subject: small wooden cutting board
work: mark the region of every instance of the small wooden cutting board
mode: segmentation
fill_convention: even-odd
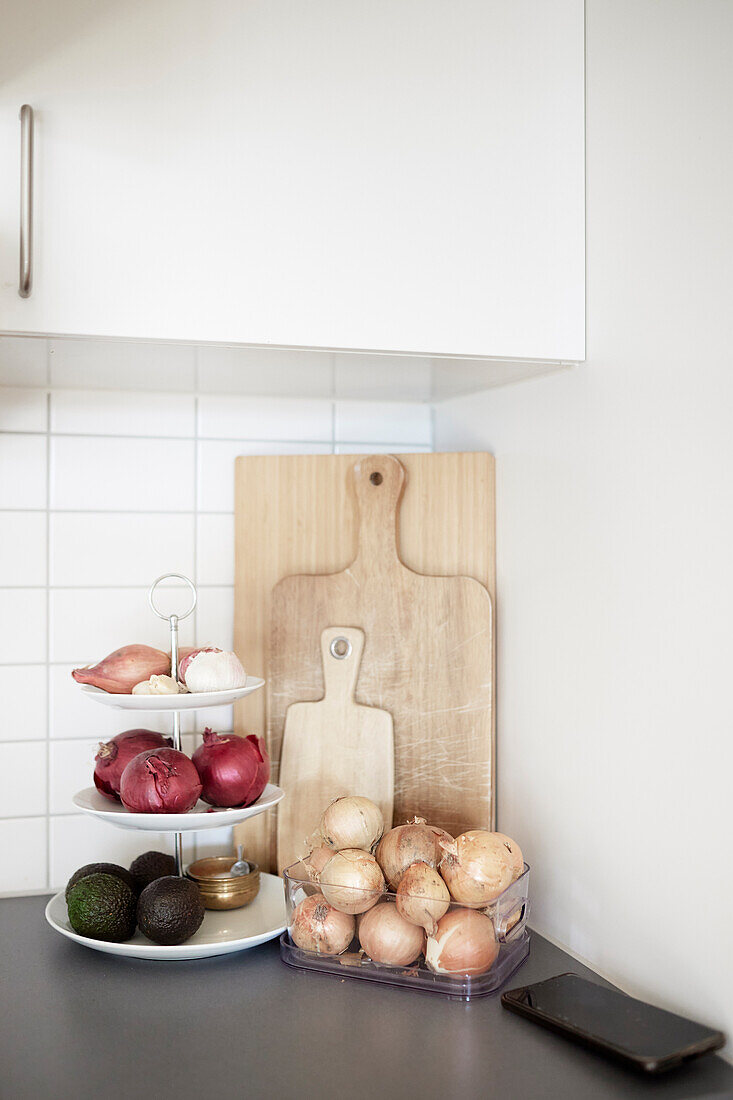
[[[394,763],[392,716],[386,711],[375,707],[356,704],[354,697],[364,646],[364,632],[357,628],[329,627],[320,634],[325,692],[323,699],[316,702],[297,702],[290,705],[286,714],[280,771],[280,782],[287,794],[278,814],[278,867],[280,871],[308,852],[307,840],[316,828],[323,812],[334,799],[347,794],[356,794],[373,799],[382,811],[387,829],[391,827],[393,807]]]

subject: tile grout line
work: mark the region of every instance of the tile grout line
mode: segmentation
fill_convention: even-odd
[[[51,572],[51,448],[50,432],[51,424],[51,394],[46,392],[46,403],[47,430],[46,439],[46,589],[45,612],[46,619],[45,656],[46,726],[46,888],[51,889],[51,832],[50,799],[52,777],[51,772],[51,703],[50,680],[51,636],[51,590],[50,586]],[[49,344],[46,340],[47,377],[50,383],[50,361]]]
[[[193,564],[193,579],[197,594],[199,589],[198,562],[199,506],[199,453],[200,449],[199,396],[200,375],[199,348],[194,347],[194,453],[193,458],[194,464],[193,477],[194,495],[192,560]],[[199,613],[198,600],[193,613],[193,642],[194,646],[198,644],[198,625]],[[189,860],[194,862],[198,857],[198,850],[196,834],[194,833],[188,842],[190,847]],[[195,742],[197,720],[195,716],[192,720],[194,725],[193,736]]]

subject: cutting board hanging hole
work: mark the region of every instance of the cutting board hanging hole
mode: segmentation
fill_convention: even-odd
[[[370,476],[370,481],[372,485],[376,487],[382,484],[383,479],[382,474],[375,470]]]
[[[343,660],[349,657],[352,652],[352,645],[348,638],[340,636],[333,639],[330,644],[329,649],[332,656],[338,660]]]

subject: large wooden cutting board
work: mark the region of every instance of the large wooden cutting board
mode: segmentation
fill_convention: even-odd
[[[280,765],[280,783],[288,794],[278,810],[278,870],[282,869],[302,858],[309,851],[308,840],[316,828],[323,812],[333,800],[345,795],[356,794],[369,798],[381,808],[387,829],[391,828],[393,815],[394,755],[392,718],[387,711],[355,703],[354,697],[364,646],[364,632],[357,628],[336,626],[325,629],[320,639],[325,691],[323,699],[317,702],[295,702],[287,710]]]
[[[282,579],[273,590],[270,663],[270,728],[282,729],[286,711],[293,702],[320,695],[321,632],[331,624],[351,623],[364,629],[365,644],[356,697],[360,703],[387,710],[393,718],[395,766],[394,817],[398,823],[418,814],[455,835],[469,828],[491,826],[493,661],[492,656],[492,607],[488,590],[472,577],[424,575],[407,568],[400,559],[396,536],[398,511],[406,474],[397,458],[387,455],[373,455],[355,462],[352,473],[360,518],[357,556],[346,568],[330,575],[296,575]]]
[[[272,588],[282,577],[297,573],[332,573],[345,568],[357,556],[358,516],[351,472],[358,455],[245,456],[236,459],[235,518],[235,596],[234,645],[249,671],[270,677],[269,660]],[[435,575],[456,574],[471,576],[485,585],[493,598],[495,591],[495,495],[493,455],[481,452],[465,453],[410,453],[397,455],[408,476],[397,522],[400,554],[403,563],[416,572]],[[235,705],[234,728],[240,735],[251,731],[267,738],[273,765],[273,781],[278,782],[282,727],[267,721],[268,690],[252,694]],[[270,811],[235,828],[236,837],[263,869],[276,870],[275,811]],[[314,670],[313,700],[324,694],[321,667]]]

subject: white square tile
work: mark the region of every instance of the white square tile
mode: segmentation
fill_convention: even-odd
[[[47,428],[48,413],[47,409],[48,399],[47,394],[41,390],[14,388],[0,388],[0,429],[8,431],[25,432],[45,432]]]
[[[221,828],[206,830],[197,834],[196,841],[196,858],[232,854],[235,859],[234,850],[233,830],[230,826]]]
[[[2,701],[2,715],[0,721],[0,740],[14,741],[18,740],[31,741],[45,740],[47,723],[47,675],[45,666],[0,665],[0,697]]]
[[[291,444],[280,442],[258,442],[204,441],[199,444],[199,510],[207,512],[234,512],[234,473],[236,456],[248,455],[331,454],[332,450],[331,444]]]
[[[430,445],[432,441],[432,425],[431,406],[424,404],[389,402],[359,402],[340,401],[336,403],[335,422],[335,438],[337,442],[357,442],[368,441],[392,444],[401,442],[419,445]]]
[[[61,433],[98,434],[167,437],[192,437],[195,433],[195,400],[193,396],[180,394],[69,390],[54,393],[51,397],[51,431]]]
[[[127,644],[146,644],[167,652],[169,644],[169,631],[166,623],[154,616],[147,603],[147,589],[73,589],[52,589],[50,600],[50,619],[51,661],[56,662],[77,662],[79,666],[88,663],[94,664],[113,651]],[[180,645],[192,645],[193,629],[189,618],[180,623]],[[183,590],[169,590],[179,596]]]
[[[92,739],[96,742],[105,741],[126,729],[144,728],[171,735],[172,721],[170,714],[150,712],[126,712],[97,704],[84,695],[71,675],[74,664],[52,665],[49,671],[49,696],[50,738],[55,739]],[[195,721],[194,712],[182,712],[182,730],[193,730]]]
[[[126,390],[193,391],[195,384],[195,348],[191,345],[95,338],[57,338],[49,341],[49,357],[51,384],[55,387]]]
[[[77,792],[92,785],[96,754],[99,747],[99,740],[62,740],[54,742],[50,745],[50,767],[49,812],[53,814],[64,814],[73,813],[75,809],[72,799]]]
[[[11,894],[43,889],[47,887],[47,821],[45,816],[20,820],[0,820],[0,893]]]
[[[233,706],[219,706],[200,709],[193,712],[196,734],[196,747],[202,743],[204,730],[208,727],[219,733],[233,732]]]
[[[362,442],[363,443],[350,443],[336,444],[335,453],[341,455],[394,454],[431,453],[433,449],[429,446],[402,444],[390,444]]]
[[[203,395],[199,399],[199,435],[203,438],[298,441],[308,440],[330,442],[332,438],[332,401],[320,400],[258,397],[214,396]]]
[[[25,742],[23,743],[0,743],[0,774],[4,779],[3,786],[2,809],[3,817],[33,816],[46,813],[47,788],[46,784],[47,762],[47,742]],[[31,782],[17,782],[18,777],[31,777]]]
[[[152,850],[173,854],[172,834],[143,832],[113,828],[105,822],[95,819],[88,815],[71,815],[50,818],[50,868],[51,888],[55,890],[62,889],[74,871],[90,862],[114,862],[126,867],[140,854]],[[184,860],[188,862],[192,843],[184,838]]]
[[[243,348],[205,345],[198,348],[198,388],[201,393],[218,393],[315,397],[333,397],[332,355],[325,352]]]
[[[194,509],[194,495],[195,444],[191,441],[146,439],[138,440],[69,437],[57,436],[52,439],[51,507],[55,509],[165,511],[186,511]]]
[[[15,589],[0,589],[0,663],[21,664],[44,661],[46,657],[46,591],[32,588],[19,588]]]
[[[199,515],[197,523],[197,583],[207,585],[234,585],[234,518],[233,514]]]
[[[0,385],[38,387],[45,387],[48,383],[48,363],[47,340],[43,338],[0,336]]]
[[[46,508],[47,482],[47,440],[45,436],[35,435],[8,435],[0,435],[0,469],[2,473],[0,480],[0,508],[29,509],[42,509]]]
[[[425,401],[431,400],[431,360],[404,356],[374,355],[352,353],[335,355],[335,394],[338,399]]]
[[[45,512],[0,512],[0,585],[46,585],[46,545],[47,541],[46,526],[47,521]]]
[[[163,573],[176,572],[191,577],[194,567],[194,515],[168,514],[164,515],[119,513],[58,512],[51,514],[51,585],[148,585]]]
[[[200,590],[197,608],[197,644],[201,646],[214,646],[230,652],[233,648],[234,587],[228,587],[205,587]]]

